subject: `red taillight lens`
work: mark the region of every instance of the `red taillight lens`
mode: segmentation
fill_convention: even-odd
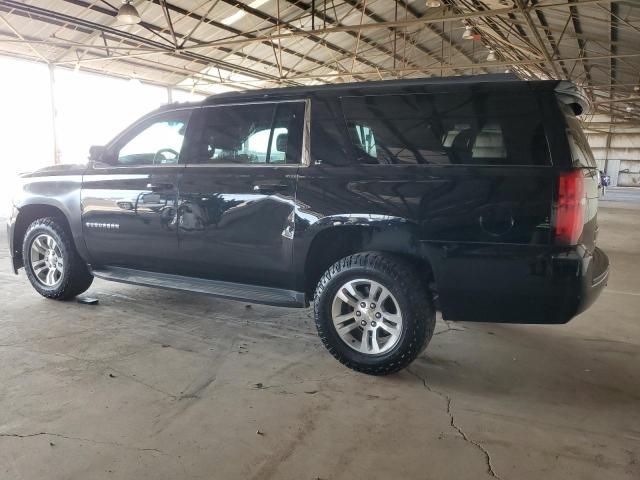
[[[584,182],[584,176],[582,170],[575,170],[561,173],[559,179],[558,198],[555,223],[555,238],[558,243],[567,244],[571,245],[576,244],[582,233],[584,222],[585,193]]]

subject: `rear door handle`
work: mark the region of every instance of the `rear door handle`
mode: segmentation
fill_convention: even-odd
[[[148,183],[146,187],[147,189],[155,192],[156,191],[169,191],[174,189],[174,185],[171,183]]]
[[[286,184],[272,183],[274,184],[257,184],[253,186],[253,192],[260,193],[269,194],[273,193],[286,191],[290,186]]]

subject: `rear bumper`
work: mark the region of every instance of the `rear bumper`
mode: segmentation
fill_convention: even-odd
[[[580,289],[576,305],[576,310],[574,316],[584,311],[592,305],[598,297],[608,282],[610,269],[608,256],[600,249],[596,247],[593,253],[582,258],[584,275],[581,276]]]
[[[597,248],[590,252],[580,246],[562,251],[546,251],[525,246],[517,247],[506,247],[497,248],[464,250],[443,260],[435,273],[439,292],[439,299],[444,318],[449,320],[541,324],[563,324],[590,307],[598,297],[607,283],[609,275],[609,259],[603,251]]]

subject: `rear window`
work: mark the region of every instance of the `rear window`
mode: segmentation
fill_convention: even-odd
[[[596,168],[596,163],[584,132],[580,123],[576,117],[572,109],[567,105],[561,103],[560,107],[563,112],[566,121],[567,131],[567,138],[571,153],[572,159],[572,166],[577,167]]]
[[[341,101],[349,135],[356,158],[360,163],[378,164],[543,165],[551,164],[547,144],[536,100],[533,95],[499,94],[468,94],[414,94],[353,97],[343,97]]]

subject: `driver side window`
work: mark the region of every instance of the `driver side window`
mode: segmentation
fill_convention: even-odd
[[[166,117],[159,119],[148,125],[125,143],[120,149],[117,156],[117,165],[122,166],[165,165],[178,164],[187,124],[186,115],[177,113],[172,117]]]

